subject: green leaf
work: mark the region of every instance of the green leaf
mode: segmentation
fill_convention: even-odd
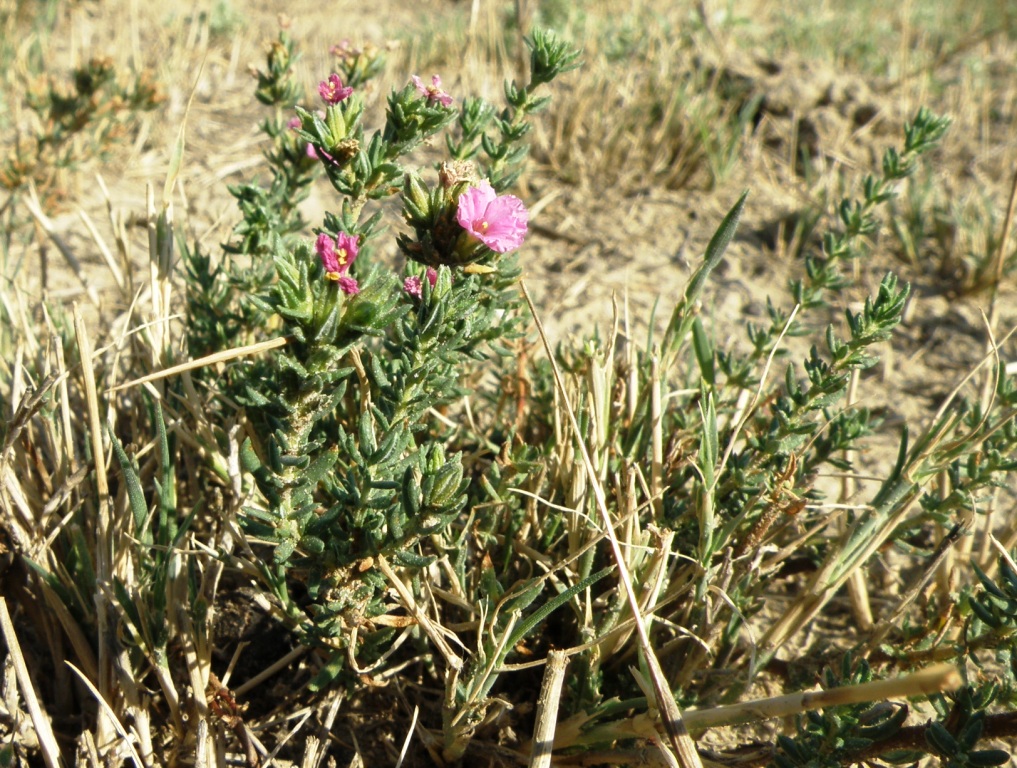
[[[393,561],[397,564],[403,567],[418,569],[426,568],[436,561],[437,557],[434,555],[427,556],[407,550],[403,550],[393,554]]]
[[[113,432],[113,428],[109,424],[108,431],[115,455],[121,468],[126,486],[134,523],[134,535],[145,544],[152,544],[151,533],[146,530],[148,511],[140,479],[131,461]]]
[[[937,722],[932,722],[925,732],[926,741],[935,752],[942,757],[950,758],[958,753],[960,746],[956,739],[949,733],[943,725]]]
[[[969,753],[967,757],[967,764],[973,768],[991,768],[1006,764],[1010,758],[1010,753],[1001,749],[987,749],[985,750],[979,750]]]
[[[338,677],[345,665],[346,650],[341,650],[334,653],[319,672],[308,684],[308,689],[313,692],[318,692],[327,688]]]
[[[715,354],[712,340],[705,330],[700,317],[695,317],[692,328],[693,338],[693,346],[700,369],[703,381],[711,387],[715,386]]]
[[[724,218],[707,246],[703,264],[694,273],[686,289],[683,299],[676,305],[663,339],[662,348],[664,362],[663,369],[668,370],[674,355],[691,329],[696,305],[705,287],[706,282],[712,272],[720,263],[728,246],[733,238],[745,206],[748,190],[746,190]]]
[[[510,649],[514,647],[553,612],[570,601],[573,597],[599,581],[605,577],[614,570],[614,566],[608,566],[574,585],[546,603],[525,619],[516,627],[504,647]]]

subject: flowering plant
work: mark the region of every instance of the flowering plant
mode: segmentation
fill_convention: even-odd
[[[336,48],[336,70],[318,84],[319,105],[301,107],[280,72],[261,90],[282,95],[268,130],[277,145],[271,161],[325,174],[338,197],[311,241],[291,209],[267,210],[272,199],[282,206],[292,188],[303,189],[306,180],[279,168],[274,192],[243,188],[234,192],[247,205],[232,248],[271,260],[274,270],[248,279],[248,316],[263,313],[262,327],[289,340],[276,357],[239,365],[228,373],[227,389],[247,410],[249,423],[240,457],[259,491],[242,516],[249,535],[272,546],[272,556],[254,562],[308,640],[333,654],[316,684],[321,685],[384,657],[392,636],[388,630],[367,631],[361,621],[385,615],[392,609],[383,562],[417,573],[434,561],[431,538],[444,532],[474,494],[461,451],[447,448],[446,427],[433,416],[471,388],[469,360],[507,354],[523,325],[513,284],[519,275],[512,253],[523,245],[529,217],[523,201],[505,190],[523,159],[528,116],[547,103],[531,91],[574,65],[577,54],[547,32],[533,35],[532,81],[527,87],[508,86],[509,105],[496,122],[494,108],[477,99],[453,100],[436,74],[427,86],[417,76],[389,95],[384,126],[370,133],[364,127],[363,75],[381,68],[347,45]],[[396,239],[408,262],[401,278],[374,256],[384,214],[375,201],[401,196],[405,229]],[[406,166],[412,151],[426,139],[453,126],[448,143],[453,155],[428,182],[428,170]],[[302,608],[291,594],[294,575],[305,584],[310,605]],[[212,303],[195,301],[194,311],[207,313]]]

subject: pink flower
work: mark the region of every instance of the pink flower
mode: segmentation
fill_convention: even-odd
[[[364,47],[354,47],[349,39],[343,39],[340,43],[331,46],[329,50],[330,54],[334,55],[339,61],[344,63],[357,58],[366,52],[367,48],[371,47],[370,42]]]
[[[344,39],[338,44],[332,45],[329,50],[332,55],[334,55],[343,60],[348,56],[355,56],[359,54],[359,50],[354,49],[349,39]]]
[[[358,292],[357,282],[352,278],[344,278],[349,282],[344,285],[343,277],[358,255],[358,242],[356,237],[340,232],[335,239],[326,233],[319,234],[315,244],[315,249],[321,260],[326,274],[326,278],[340,283],[340,287],[344,292],[352,295]]]
[[[422,282],[420,276],[412,276],[405,279],[403,287],[405,292],[411,296],[418,299],[422,297]]]
[[[418,299],[422,297],[423,284],[420,276],[407,277],[404,283],[404,291],[411,296]],[[437,273],[434,268],[428,267],[426,271],[426,277],[432,289],[435,285],[437,280]]]
[[[325,80],[320,82],[318,87],[319,93],[325,102],[332,105],[337,104],[350,96],[353,92],[353,87],[344,87],[341,79],[338,74],[333,73]]]
[[[487,180],[483,180],[476,186],[470,187],[459,196],[457,218],[460,225],[471,235],[495,252],[504,253],[518,248],[522,243],[527,231],[528,213],[520,198],[510,195],[498,196],[493,188]]]
[[[441,77],[437,74],[432,76],[432,85],[428,86],[423,83],[420,78],[416,75],[411,76],[411,80],[419,93],[427,98],[428,102],[438,102],[444,107],[450,107],[453,102],[453,98],[441,88]]]
[[[308,143],[305,150],[307,158],[316,159],[323,159],[333,165],[337,165],[339,164],[333,156],[324,150],[318,151],[313,144]]]
[[[339,289],[344,293],[348,295],[356,295],[360,291],[358,283],[356,279],[348,276],[342,276],[337,281]]]

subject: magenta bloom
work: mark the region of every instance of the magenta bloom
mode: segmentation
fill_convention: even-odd
[[[297,130],[302,128],[302,119],[298,116],[294,116],[288,121],[287,125],[290,130]]]
[[[410,276],[404,282],[404,291],[411,296],[418,299],[422,297],[422,282],[420,276]]]
[[[308,158],[321,160],[322,159],[333,165],[339,165],[334,156],[323,150],[318,151],[313,144],[308,143],[305,151]]]
[[[420,276],[407,277],[404,283],[404,291],[411,296],[418,299],[422,297],[423,284]],[[432,289],[435,285],[437,280],[437,272],[433,267],[428,267],[426,271],[426,278]]]
[[[360,291],[358,283],[356,279],[348,276],[342,276],[337,281],[339,289],[344,293],[348,295],[356,295]]]
[[[527,231],[528,213],[520,198],[510,195],[498,196],[493,188],[487,180],[482,180],[477,186],[471,187],[461,194],[458,202],[457,219],[460,225],[471,235],[495,252],[504,253],[518,248],[522,243]]]
[[[350,96],[353,92],[353,87],[344,87],[341,79],[338,74],[333,73],[325,80],[320,82],[318,87],[319,93],[325,102],[332,105],[337,104]]]
[[[415,87],[420,94],[426,97],[429,103],[436,102],[440,103],[444,107],[450,107],[453,102],[453,98],[441,88],[441,77],[437,74],[432,76],[432,85],[426,86],[417,75],[410,76]]]
[[[344,286],[343,277],[357,256],[358,252],[358,242],[356,237],[340,232],[335,239],[326,233],[319,235],[315,244],[315,249],[321,260],[326,274],[326,278],[340,283],[340,287],[344,292],[352,295],[358,292],[357,282],[352,278],[344,278],[349,282]]]

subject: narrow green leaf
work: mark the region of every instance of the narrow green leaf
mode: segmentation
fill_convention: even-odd
[[[151,533],[146,530],[148,511],[140,479],[125,451],[113,432],[112,426],[108,426],[108,431],[116,458],[121,468],[126,486],[134,523],[134,535],[145,544],[151,544]]]
[[[613,571],[615,566],[611,565],[593,574],[574,585],[546,603],[525,619],[515,628],[508,642],[503,646],[507,649],[512,649],[539,624],[558,608],[570,601],[573,597],[599,581]]]
[[[706,282],[712,272],[720,263],[727,248],[734,236],[747,199],[747,189],[724,218],[707,246],[703,263],[692,276],[681,301],[676,305],[664,337],[662,347],[666,370],[691,328],[695,307],[705,287]]]
[[[711,387],[715,386],[716,375],[715,368],[715,355],[712,340],[707,333],[700,318],[696,317],[693,322],[692,328],[693,338],[693,346],[700,369],[703,381]]]

